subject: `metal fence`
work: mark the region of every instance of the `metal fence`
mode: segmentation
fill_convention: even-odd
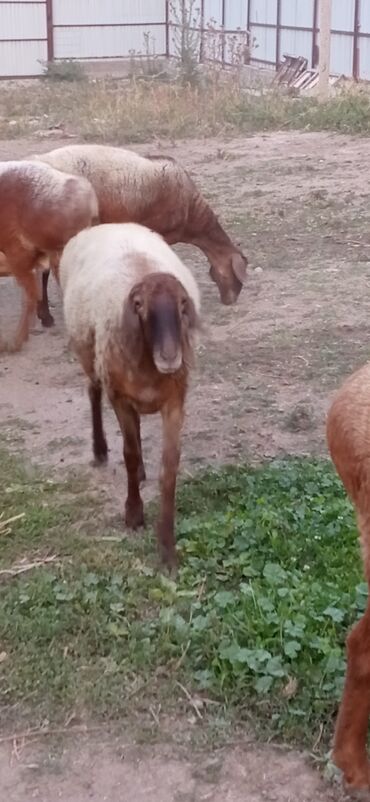
[[[41,60],[47,60],[50,55],[48,48],[48,18],[50,7],[50,0],[0,0],[0,77],[33,76],[42,73]]]
[[[181,16],[184,4],[182,0],[0,0],[0,77],[15,77],[36,76],[42,73],[42,62],[54,59],[75,59],[80,60],[119,59],[150,51],[160,56],[177,56],[183,45],[181,30]],[[311,68],[317,66],[319,37],[319,0],[198,0],[196,6],[189,0],[185,0],[185,7],[192,5],[194,13],[189,26],[198,37],[199,60],[216,60],[226,65],[232,62],[236,51],[240,60],[275,68],[286,54],[306,57]],[[331,72],[370,80],[370,0],[333,0],[332,27]]]
[[[157,55],[166,55],[168,51],[168,14],[169,0],[0,0],[0,77],[29,77],[43,74],[42,62],[58,59],[90,60],[127,58],[134,53],[145,53],[146,46],[153,49]]]
[[[319,14],[319,0],[253,0],[247,0],[247,27],[256,46],[253,51],[252,62],[275,66],[279,63],[284,53],[306,57],[311,68],[317,67],[319,52],[319,30],[318,26]],[[368,0],[332,0],[331,72],[359,79],[370,79],[370,4]]]

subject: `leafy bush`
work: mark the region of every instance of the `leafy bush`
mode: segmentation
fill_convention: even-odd
[[[59,82],[63,81],[72,82],[87,80],[87,75],[81,63],[71,59],[62,59],[64,60],[46,62],[43,66],[43,77],[51,81]]]

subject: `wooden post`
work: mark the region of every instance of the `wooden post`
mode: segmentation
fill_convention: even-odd
[[[360,58],[359,43],[360,21],[360,0],[355,0],[354,17],[354,28],[353,51],[353,76],[354,80],[358,81],[360,77]]]
[[[320,0],[320,28],[319,41],[320,45],[319,52],[319,72],[318,95],[320,100],[325,101],[329,94],[330,59],[331,37],[332,0]]]

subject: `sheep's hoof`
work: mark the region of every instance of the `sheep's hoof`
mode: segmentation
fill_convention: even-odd
[[[125,518],[125,523],[128,528],[135,530],[141,527],[145,527],[145,521],[144,516],[143,505],[133,508],[131,508],[126,505]]]
[[[55,325],[55,321],[53,316],[49,313],[49,314],[42,317],[41,320],[42,326],[46,328],[50,328],[54,326]]]
[[[172,548],[168,548],[161,546],[160,551],[161,561],[162,567],[166,568],[172,577],[176,577],[178,570],[178,559],[176,549]]]
[[[55,321],[53,317],[50,312],[49,307],[45,306],[43,302],[39,302],[37,306],[37,317],[41,322],[43,327],[48,328],[54,326]]]
[[[354,798],[366,800],[370,800],[370,765],[366,755],[362,757],[364,758],[355,760],[352,754],[347,755],[336,752],[333,756],[334,763],[342,772],[346,791],[350,792]]]
[[[98,467],[106,464],[108,460],[108,450],[107,441],[103,440],[94,444],[93,452],[94,454],[94,459],[92,464],[96,467]]]
[[[108,462],[108,456],[106,455],[102,455],[100,456],[94,456],[93,460],[90,463],[92,467],[96,468],[100,468],[105,466]]]

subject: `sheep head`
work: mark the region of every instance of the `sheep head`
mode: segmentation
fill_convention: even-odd
[[[248,261],[241,250],[235,248],[232,252],[222,252],[210,258],[211,265],[209,273],[211,278],[217,285],[219,290],[221,302],[226,305],[230,305],[235,303],[240,293],[246,277],[246,272]]]
[[[199,326],[198,317],[193,302],[181,284],[173,275],[164,273],[153,273],[147,275],[142,281],[133,287],[127,300],[124,317],[124,325],[136,338],[137,346],[141,345],[141,351],[145,350],[149,351],[155,366],[159,373],[164,374],[176,373],[183,365],[188,363],[191,351],[191,335]]]

